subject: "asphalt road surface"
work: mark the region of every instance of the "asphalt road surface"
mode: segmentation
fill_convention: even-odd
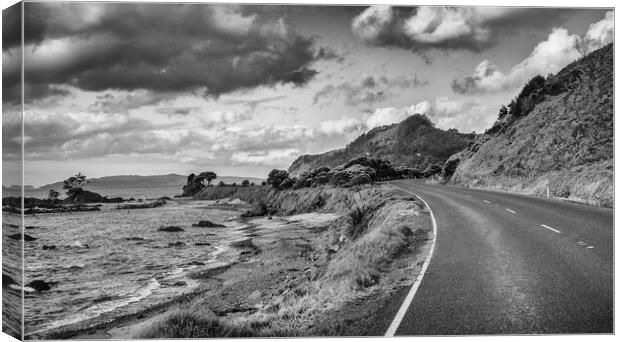
[[[409,180],[402,180],[388,183],[395,187],[420,196],[428,203],[434,213],[437,224],[437,238],[433,256],[414,298],[394,335],[524,334],[601,333],[613,333],[613,210],[576,204],[558,200],[495,192],[425,184]],[[391,313],[397,311],[403,300],[393,300]],[[404,299],[404,292],[398,296]]]

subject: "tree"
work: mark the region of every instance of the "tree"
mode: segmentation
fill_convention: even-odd
[[[594,45],[594,40],[583,37],[576,36],[573,40],[573,47],[579,54],[582,58],[586,56],[591,52],[592,48]]]
[[[596,46],[596,42],[592,39],[576,36],[573,41],[573,47],[579,54],[583,63],[584,67],[577,67],[577,69],[582,75],[592,73],[596,70],[597,66],[596,62],[592,59],[586,59],[585,57],[591,53]]]
[[[64,180],[63,185],[63,189],[67,190],[66,193],[69,196],[76,194],[79,194],[83,192],[83,186],[90,182],[86,178],[86,176],[81,174],[82,173],[77,173],[76,175]]]
[[[519,103],[517,101],[513,100],[512,100],[508,106],[509,113],[514,116],[517,117],[519,117],[521,113],[521,107]]]
[[[220,181],[217,185],[218,187],[222,187],[227,185],[222,181]]]
[[[241,184],[243,186],[241,187],[246,187],[250,185],[250,184],[249,180],[245,179],[247,180],[243,180]]]
[[[202,183],[205,179],[207,182],[207,186],[210,186],[211,181],[217,178],[217,176],[214,172],[208,171],[204,171],[206,172],[202,172],[194,178],[194,182],[200,182]]]
[[[54,189],[50,189],[49,192],[48,197],[49,199],[54,201],[57,200],[60,194],[59,192]]]
[[[283,170],[276,169],[272,169],[268,174],[267,183],[268,184],[272,185],[274,188],[278,188],[282,182],[288,178],[289,176],[287,171]]]
[[[509,112],[508,108],[504,105],[502,105],[499,111],[499,119],[501,119],[505,117]]]

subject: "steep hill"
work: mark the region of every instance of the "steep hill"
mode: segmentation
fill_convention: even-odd
[[[464,149],[475,136],[471,134],[464,134],[454,130],[445,131],[434,127],[433,123],[424,115],[416,114],[399,123],[376,128],[360,136],[344,148],[315,155],[303,155],[296,159],[288,169],[289,173],[297,175],[307,170],[322,166],[333,167],[340,165],[354,158],[362,156],[368,156],[372,158],[379,158],[390,161],[394,166],[401,166],[414,167],[422,170],[433,164],[443,164],[449,156]]]
[[[567,66],[558,73],[547,78],[538,77],[529,82],[515,101],[509,107],[519,109],[505,111],[501,117],[485,135],[481,136],[466,150],[451,157],[445,171],[452,184],[483,188],[493,188],[545,196],[549,185],[550,195],[603,206],[613,206],[613,45],[610,44]],[[450,169],[455,170],[450,179]]]

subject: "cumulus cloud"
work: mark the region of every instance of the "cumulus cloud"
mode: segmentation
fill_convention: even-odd
[[[393,78],[389,78],[385,76],[376,77],[365,75],[354,81],[343,82],[337,85],[327,85],[314,94],[313,104],[321,103],[325,103],[336,98],[343,98],[346,104],[352,106],[363,104],[370,104],[383,101],[387,99],[394,88],[404,89],[418,87],[428,84],[426,80],[420,79],[416,74],[411,75],[403,75]]]
[[[487,106],[474,102],[465,102],[449,99],[444,97],[440,97],[432,101],[425,100],[409,106],[400,108],[392,107],[378,108],[371,114],[365,118],[365,125],[369,130],[378,127],[398,123],[415,114],[422,114],[428,116],[436,126],[443,129],[456,128],[465,132],[477,131],[479,132],[487,128],[493,121],[496,117],[492,113],[492,109]]]
[[[319,126],[318,130],[323,133],[327,135],[337,135],[349,133],[357,131],[362,128],[362,124],[360,120],[350,117],[346,116],[336,120],[332,120],[322,121]]]
[[[489,93],[510,90],[523,86],[528,80],[537,75],[545,76],[549,73],[556,73],[562,68],[580,57],[573,45],[575,40],[578,36],[574,34],[569,34],[567,30],[562,28],[554,28],[546,40],[539,43],[527,58],[512,68],[508,73],[504,73],[486,59],[476,66],[473,74],[460,79],[453,80],[451,87],[454,92],[462,94],[472,94]],[[604,19],[598,22],[591,24],[585,36],[592,48],[598,48],[612,42],[614,30],[613,12],[607,12]]]
[[[33,87],[54,84],[68,84],[84,90],[98,91],[111,89],[130,90],[141,89],[158,92],[201,91],[206,95],[215,96],[237,90],[281,83],[288,83],[298,86],[305,84],[318,73],[309,65],[318,58],[333,58],[325,52],[315,51],[313,39],[299,35],[284,19],[252,13],[246,8],[230,5],[178,4],[82,3],[61,4],[57,3],[26,3],[26,22],[25,81]],[[3,70],[4,90],[19,87],[19,68]],[[3,59],[9,61],[21,58],[10,41],[5,46]]]
[[[297,149],[277,149],[275,150],[249,152],[241,151],[233,153],[230,159],[233,164],[248,164],[265,165],[284,164],[289,163],[291,158],[295,158],[301,152]]]
[[[366,117],[365,124],[368,129],[372,129],[381,126],[388,125],[400,122],[404,120],[408,117],[415,114],[426,114],[430,108],[430,104],[427,100],[407,107],[396,108],[394,107],[388,107],[378,108],[370,115]]]
[[[495,45],[500,37],[508,33],[514,33],[521,29],[550,25],[562,21],[567,9],[531,9],[488,7],[421,7],[413,8],[383,6],[370,6],[352,20],[352,29],[356,36],[368,44],[382,46],[393,46],[409,49],[420,52],[431,49],[461,49],[475,51],[481,51]]]

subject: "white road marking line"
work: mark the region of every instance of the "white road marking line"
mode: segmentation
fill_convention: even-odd
[[[505,210],[512,213],[512,214],[516,214],[516,212],[510,209],[506,208]]]
[[[400,189],[415,196],[425,204],[429,211],[431,218],[434,238],[431,247],[430,251],[422,267],[421,271],[418,275],[408,294],[385,334],[385,337],[393,337],[406,313],[418,289],[428,267],[431,259],[434,253],[435,245],[437,238],[437,225],[434,214],[427,202],[419,196],[406,190]]]
[[[487,200],[483,200],[483,202],[490,204],[491,202]]]
[[[554,228],[548,226],[544,224],[541,224],[539,225],[554,232],[559,234],[562,232]]]

